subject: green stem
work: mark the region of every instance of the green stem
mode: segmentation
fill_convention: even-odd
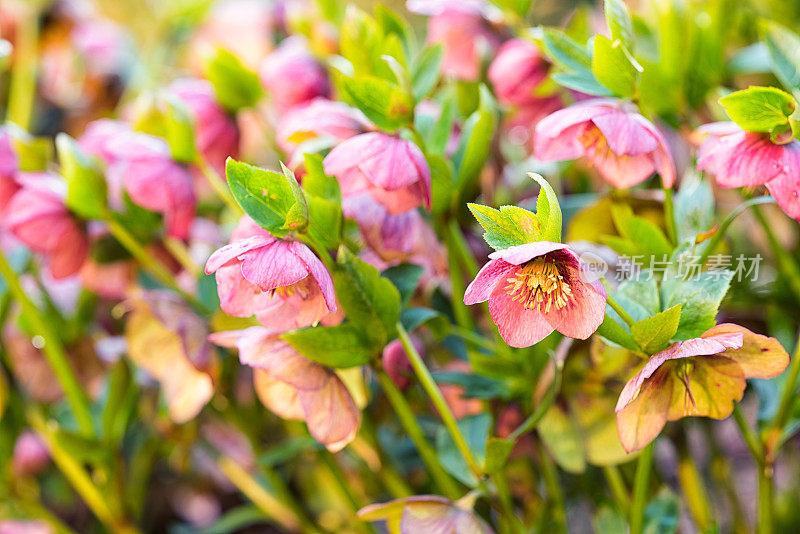
[[[762,196],[747,200],[735,208],[724,220],[708,243],[697,263],[699,265],[704,265],[710,255],[717,247],[724,237],[728,229],[736,217],[746,210],[749,207],[762,204],[773,203],[776,201],[770,196]]]
[[[16,124],[25,130],[30,128],[34,102],[36,94],[36,85],[38,56],[37,52],[39,35],[38,9],[33,6],[27,6],[22,12],[21,19],[16,29],[14,60],[11,71],[7,120]]]
[[[402,324],[398,322],[396,326],[399,338],[408,357],[410,363],[423,388],[434,405],[453,440],[468,466],[478,479],[482,478],[483,473],[458,426],[456,419],[420,355],[417,351]]]
[[[540,442],[539,447],[539,452],[542,463],[542,472],[545,484],[551,504],[550,512],[556,524],[556,530],[563,533],[567,532],[566,514],[564,503],[564,498],[558,478],[558,473],[555,464],[542,444]]]
[[[767,466],[758,468],[758,488],[759,492],[758,507],[757,534],[773,534],[773,495],[774,491],[772,477],[772,468]]]
[[[747,421],[738,404],[735,404],[733,411],[734,420],[749,451],[759,467],[763,465],[764,459],[764,451],[761,443],[756,435]]]
[[[800,300],[800,269],[794,259],[780,243],[774,233],[772,228],[769,224],[759,206],[755,205],[752,208],[752,212],[762,227],[767,237],[778,264],[780,271],[788,280],[791,289],[797,299]]]
[[[663,188],[665,196],[664,203],[664,213],[667,232],[672,243],[677,243],[677,235],[678,237],[677,227],[674,215],[673,188]]]
[[[610,294],[610,287],[606,279],[602,277],[601,282],[606,290],[607,296],[607,302],[610,307],[623,319],[628,326],[632,326],[635,322],[632,317],[628,314],[620,304],[616,302],[614,298]]]
[[[642,534],[644,523],[644,509],[647,503],[648,489],[653,460],[654,448],[654,442],[650,442],[641,452],[638,461],[635,475],[630,520],[630,534]]]
[[[553,381],[545,397],[530,416],[516,429],[507,438],[515,441],[521,436],[533,430],[552,405],[560,389],[562,376],[562,366],[554,362],[555,367],[555,373]]]
[[[458,486],[443,469],[434,450],[425,436],[417,421],[413,411],[400,391],[388,375],[382,370],[376,371],[377,377],[398,419],[411,440],[415,445],[435,484],[444,495],[452,500],[458,499],[461,493]]]
[[[36,335],[41,336],[44,340],[43,352],[58,381],[65,393],[66,397],[81,431],[88,436],[95,436],[88,399],[71,366],[61,340],[48,321],[42,316],[21,285],[18,276],[9,263],[2,251],[0,251],[0,273],[7,283],[11,295],[20,304],[24,317],[28,320]]]
[[[362,507],[352,490],[351,486],[347,481],[341,468],[331,453],[325,449],[319,452],[323,463],[333,478],[337,488],[342,497],[349,505],[352,513],[351,520],[352,527],[361,532],[374,533],[375,531],[371,524],[362,522],[356,518],[356,512]]]
[[[447,239],[446,244],[449,268],[449,275],[451,287],[453,312],[455,316],[456,322],[461,328],[468,330],[475,330],[475,323],[468,307],[463,301],[462,297],[465,293],[465,287],[462,272],[458,260],[457,249],[453,244],[451,239]]]
[[[68,452],[61,448],[56,432],[55,422],[47,422],[37,409],[29,407],[25,413],[29,424],[44,442],[54,462],[98,519],[112,532],[131,534],[140,532],[123,518],[117,516],[108,505],[106,497],[93,483],[91,479],[78,461]]]
[[[798,378],[800,377],[800,340],[799,338],[788,369],[787,376],[777,411],[772,423],[772,428],[782,431],[787,422],[797,400],[798,395],[796,394]]]
[[[236,201],[233,196],[225,181],[207,161],[201,152],[198,151],[195,163],[211,187],[217,195],[233,213],[239,216],[244,214],[243,210]]]
[[[177,293],[200,313],[204,314],[209,312],[204,305],[194,296],[181,289],[171,272],[165,268],[162,263],[149,253],[143,245],[122,225],[110,217],[106,222],[111,233],[134,258],[151,274],[160,282]]]
[[[713,515],[708,494],[699,471],[690,453],[686,450],[682,450],[678,468],[678,477],[680,486],[687,505],[697,527],[702,532],[708,532],[713,520]]]
[[[617,466],[604,466],[603,471],[614,500],[621,513],[627,516],[630,512],[630,496],[620,472]]]

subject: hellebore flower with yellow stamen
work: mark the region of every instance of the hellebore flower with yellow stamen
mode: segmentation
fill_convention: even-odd
[[[591,99],[558,111],[541,120],[536,127],[534,139],[534,156],[541,161],[559,161],[586,157],[608,183],[617,188],[627,188],[641,183],[655,172],[660,174],[664,187],[670,187],[674,184],[676,172],[672,157],[666,141],[657,127],[641,115],[633,104],[621,100],[610,99]]]
[[[735,402],[741,401],[748,378],[772,378],[782,373],[789,363],[789,356],[776,339],[756,334],[738,325],[725,323],[717,325],[704,333],[701,337],[679,342],[652,356],[643,367],[623,388],[616,407],[618,435],[625,449],[630,452],[643,448],[659,434],[666,422],[689,416],[699,416],[722,420],[732,413]]]
[[[453,534],[493,534],[493,530],[472,510],[475,495],[469,494],[455,502],[437,495],[422,495],[403,498],[380,504],[375,504],[364,507],[357,514],[358,518],[364,521],[373,521],[386,520],[387,530],[392,534],[442,533]]]
[[[539,342],[556,329],[566,336],[579,339],[587,339],[602,323],[605,313],[606,293],[599,281],[589,282],[584,274],[581,260],[566,244],[539,241],[510,247],[490,254],[490,261],[481,270],[465,292],[464,303],[468,305],[488,300],[490,314],[505,342],[514,347],[527,347]]]

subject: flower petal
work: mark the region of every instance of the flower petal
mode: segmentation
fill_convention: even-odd
[[[464,297],[464,304],[471,305],[488,300],[494,289],[497,284],[505,282],[505,278],[511,274],[518,266],[499,259],[493,259],[486,263],[466,289]]]
[[[293,253],[294,243],[286,241],[276,240],[268,245],[256,248],[240,256],[242,273],[245,279],[257,285],[264,291],[292,285],[306,278],[309,274],[309,268],[303,260]]]
[[[666,422],[671,398],[673,377],[668,369],[662,368],[650,377],[642,386],[638,396],[631,402],[626,404],[623,408],[617,411],[617,432],[623,446],[628,453],[641,449],[655,439],[663,428]]]
[[[521,265],[535,258],[557,250],[566,250],[570,253],[568,245],[546,241],[536,241],[538,242],[526,243],[521,245],[517,245],[493,252],[488,257],[493,260],[500,259],[514,265]]]
[[[212,254],[207,261],[205,269],[205,274],[212,274],[221,267],[237,261],[244,254],[250,251],[267,245],[275,241],[275,237],[260,235],[255,235],[248,238],[236,241],[219,249]]]
[[[604,320],[606,305],[606,296],[604,291],[600,292],[594,285],[586,283],[581,280],[577,269],[568,268],[567,280],[572,291],[572,296],[566,306],[560,309],[552,309],[544,315],[545,320],[555,329],[567,337],[578,339],[586,339],[593,334]]]
[[[361,413],[352,397],[341,379],[332,372],[328,372],[327,382],[320,389],[308,390],[300,389],[298,393],[305,415],[305,419],[310,433],[317,441],[325,445],[332,452],[336,452],[341,449],[354,439],[361,422]]]
[[[721,419],[728,417],[733,411],[734,403],[742,399],[746,385],[746,379],[740,364],[722,355],[716,355],[694,360],[692,368],[687,370],[683,379],[677,378],[682,376],[683,370],[675,367],[679,363],[674,361],[672,373],[678,373],[674,380],[668,419],[672,421],[688,416],[700,416]]]
[[[741,347],[733,347],[721,354],[741,365],[745,378],[771,378],[779,375],[785,370],[789,363],[789,355],[776,338],[756,334],[745,328],[734,324],[725,323],[715,326],[701,336],[718,338],[723,335],[742,335]]]
[[[544,316],[537,311],[525,308],[518,302],[513,301],[511,296],[507,292],[502,284],[498,284],[493,291],[489,299],[489,312],[498,329],[501,336],[508,345],[519,348],[531,346],[545,338],[553,331],[553,327],[545,320]]]
[[[305,244],[298,242],[293,242],[290,246],[291,252],[302,261],[318,285],[323,295],[329,310],[332,313],[337,311],[337,306],[332,278],[322,262]]]

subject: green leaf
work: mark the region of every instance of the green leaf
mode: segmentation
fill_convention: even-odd
[[[416,101],[419,101],[426,97],[435,87],[439,80],[440,68],[443,56],[443,48],[441,44],[435,44],[424,48],[417,58],[412,73],[412,79],[413,95]]]
[[[622,281],[618,287],[615,297],[631,315],[636,320],[641,320],[657,313],[662,310],[658,285],[655,274],[648,269],[644,269],[639,272],[639,275]],[[631,306],[630,303],[635,303],[635,306]]]
[[[447,318],[441,313],[433,309],[420,307],[410,307],[403,310],[400,316],[400,320],[406,331],[410,332],[425,324],[433,332],[436,337],[440,338],[445,336],[449,328],[450,324]]]
[[[461,192],[478,177],[490,152],[492,139],[497,122],[496,115],[496,105],[493,97],[485,85],[481,85],[479,107],[466,121],[462,130],[461,142],[453,157],[456,168],[456,181],[455,186],[457,191]]]
[[[652,255],[662,258],[668,257],[672,252],[673,248],[669,240],[660,228],[648,220],[633,214],[631,206],[627,204],[615,203],[611,209],[613,222],[624,241],[620,241],[610,236],[603,236],[602,241],[615,249],[618,253],[631,256],[640,255],[648,256]]]
[[[611,342],[638,353],[640,350],[635,340],[631,334],[613,318],[607,313],[596,333]]]
[[[350,323],[329,327],[316,327],[293,331],[282,335],[281,338],[288,343],[304,356],[316,362],[331,368],[346,368],[363,365],[369,362],[370,358],[380,350],[371,340],[365,338],[359,325]]]
[[[674,213],[678,234],[678,240],[683,241],[689,239],[693,240],[699,234],[710,230],[714,223],[715,203],[713,191],[708,181],[704,180],[698,172],[687,172],[681,180],[680,190],[674,195]]]
[[[394,131],[413,122],[414,103],[412,97],[400,88],[384,79],[369,75],[343,78],[341,84],[343,96],[353,105],[359,109],[377,126],[381,129],[389,131]]]
[[[436,371],[432,373],[437,383],[452,384],[463,387],[463,398],[494,399],[498,398],[507,399],[510,397],[511,393],[507,384],[503,381],[474,373]]]
[[[339,250],[337,261],[339,266],[334,272],[334,281],[338,300],[347,314],[348,320],[359,328],[382,349],[389,340],[394,337],[395,327],[400,315],[400,294],[391,281],[380,276],[378,270],[351,253],[347,248],[342,246]]]
[[[552,80],[566,88],[596,96],[614,96],[613,92],[598,81],[592,72],[587,70],[576,73],[559,72],[552,75]]]
[[[398,290],[401,298],[402,306],[406,306],[416,290],[420,278],[425,271],[421,266],[413,264],[404,263],[395,266],[389,267],[381,273],[381,276],[390,280]]]
[[[570,71],[590,71],[591,67],[591,55],[587,49],[575,41],[562,31],[555,28],[542,28],[543,36],[542,41],[546,52],[551,59],[556,63]]]
[[[500,250],[513,246],[535,241],[539,233],[539,222],[536,214],[515,206],[502,206],[499,210],[486,206],[469,203],[467,206],[485,231],[484,238],[489,245],[496,250]]]
[[[451,137],[456,116],[456,105],[452,99],[447,99],[442,105],[441,111],[438,119],[431,130],[426,140],[426,147],[429,153],[441,156],[445,155],[447,144]]]
[[[285,178],[291,189],[294,201],[287,214],[286,219],[282,228],[295,231],[302,231],[308,226],[309,218],[309,210],[307,201],[304,192],[300,187],[292,171],[290,170],[281,162],[280,164]]]
[[[761,32],[763,40],[768,50],[771,63],[772,71],[785,87],[794,91],[800,89],[800,37],[790,30],[772,21],[765,21],[761,26]]]
[[[197,156],[195,139],[194,120],[190,110],[183,101],[173,95],[163,95],[165,106],[163,113],[163,121],[166,139],[170,147],[172,158],[180,162],[193,162]]]
[[[441,464],[449,473],[468,486],[475,487],[480,483],[467,465],[449,433],[445,427],[439,426],[436,437],[436,450]],[[458,420],[458,427],[479,465],[484,464],[485,449],[492,421],[491,415],[486,413],[466,417]]]
[[[307,198],[309,223],[306,232],[311,239],[317,244],[327,249],[335,249],[342,243],[342,230],[343,218],[341,204],[338,202],[318,197],[312,197]]]
[[[228,158],[226,165],[226,175],[232,194],[242,208],[257,224],[279,237],[284,235],[288,232],[284,227],[291,208],[296,204],[295,193],[284,175],[257,167]]]
[[[531,178],[539,184],[541,188],[538,195],[537,202],[537,211],[536,215],[539,225],[538,240],[542,240],[554,242],[560,242],[562,233],[562,214],[558,199],[553,189],[550,185],[541,175],[534,173],[527,173]]]
[[[643,351],[651,355],[665,348],[677,331],[680,319],[682,304],[676,304],[670,308],[653,316],[634,323],[630,328],[634,338]]]
[[[513,449],[515,442],[511,440],[495,437],[491,437],[487,440],[486,447],[485,471],[490,474],[500,472],[504,467]]]
[[[624,1],[625,0],[604,0],[604,6],[605,16],[612,38],[619,41],[627,48],[631,49],[633,41],[633,26],[630,13]]]
[[[453,198],[453,181],[454,171],[453,166],[450,160],[439,155],[428,153],[426,157],[431,173],[431,212],[434,214],[441,214],[446,212],[450,209]]]
[[[592,72],[597,80],[616,95],[622,97],[632,97],[636,92],[638,78],[641,68],[635,61],[619,40],[612,41],[602,35],[596,35],[594,39],[594,53],[592,59]]]
[[[559,405],[553,405],[545,414],[537,425],[537,431],[547,449],[553,456],[556,462],[566,471],[572,473],[582,473],[586,467],[586,461],[584,455],[583,440],[575,420],[567,415]]]
[[[303,178],[303,188],[307,194],[336,202],[341,202],[341,192],[339,184],[336,178],[325,174],[323,164],[323,159],[321,155],[305,153],[304,156],[304,165],[306,170],[306,174]]]
[[[17,156],[19,170],[33,172],[46,170],[53,158],[53,144],[50,138],[33,136],[15,124],[8,121],[4,126],[4,128],[11,138],[13,150]]]
[[[77,142],[65,133],[59,133],[56,137],[56,144],[61,168],[60,170],[68,185],[66,204],[69,209],[85,219],[103,219],[108,211],[107,204],[107,184],[95,161],[81,149]]]
[[[653,500],[649,502],[644,511],[645,519],[644,534],[671,534],[677,531],[680,515],[680,502],[677,495],[667,488],[663,488]]]
[[[217,99],[222,106],[233,113],[241,109],[253,107],[261,98],[264,92],[256,73],[245,67],[238,57],[225,49],[218,49],[207,58],[203,68],[204,74],[214,87]]]
[[[789,125],[789,117],[796,108],[796,102],[791,95],[779,89],[772,87],[751,86],[747,89],[734,92],[720,99],[719,102],[724,108],[729,117],[744,130],[756,132],[769,132],[777,128],[784,128]]]

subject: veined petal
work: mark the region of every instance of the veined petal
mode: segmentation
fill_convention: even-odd
[[[501,259],[493,259],[486,263],[466,289],[464,297],[464,304],[471,305],[488,300],[494,289],[497,284],[505,282],[505,278],[509,276],[518,266],[507,262]]]
[[[498,329],[501,336],[508,345],[519,348],[531,346],[548,336],[554,329],[539,311],[525,308],[521,303],[512,300],[513,296],[509,295],[503,284],[497,284],[489,299],[489,312]]]

